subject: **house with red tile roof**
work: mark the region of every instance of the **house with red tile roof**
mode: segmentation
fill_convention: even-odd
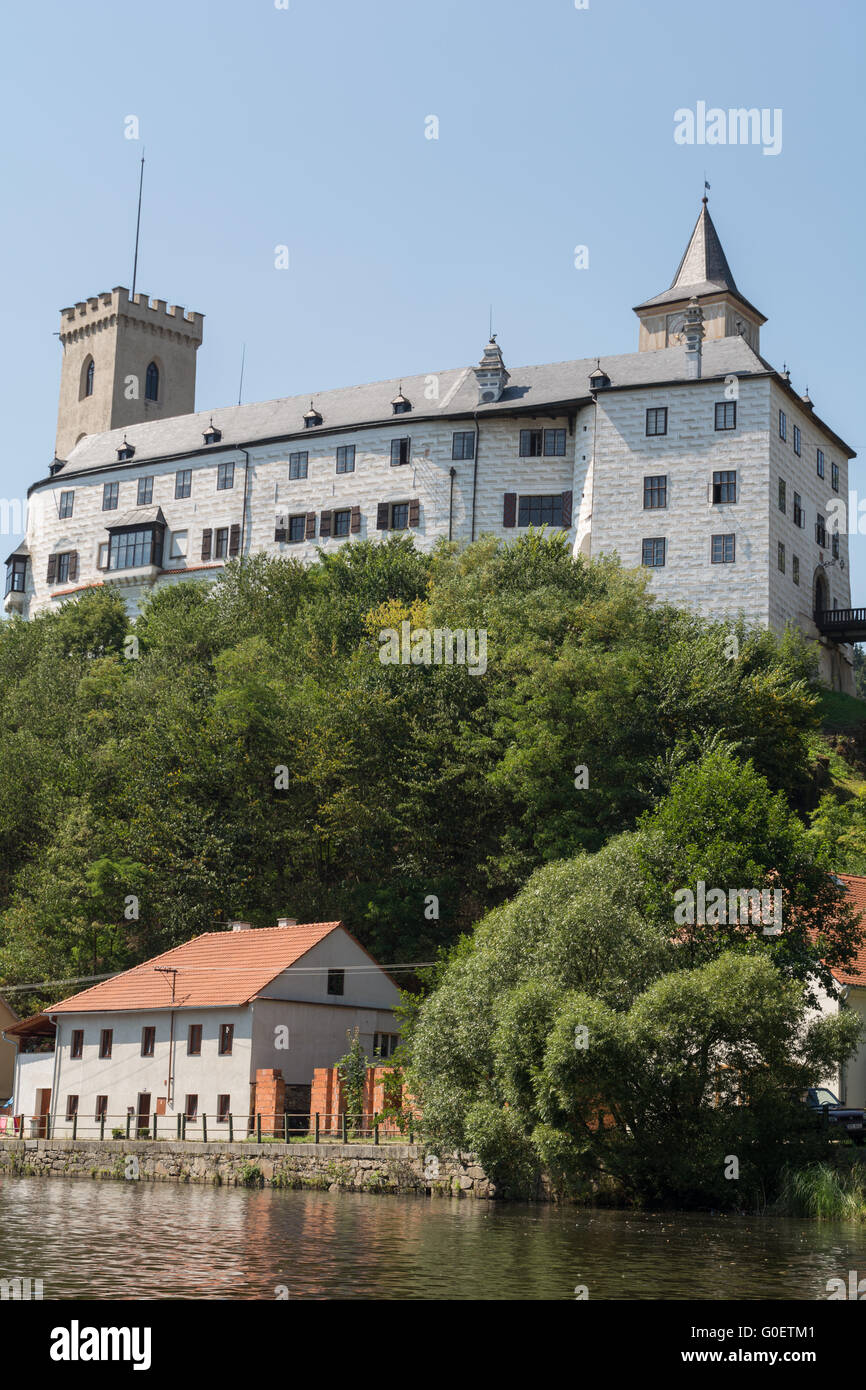
[[[347,1032],[357,1028],[368,1057],[390,1054],[399,1032],[394,1010],[399,1001],[398,986],[339,921],[301,924],[284,917],[275,928],[255,929],[247,923],[232,923],[232,929],[205,933],[152,959],[56,1003],[45,1012],[4,1029],[4,1035],[18,1043],[13,1111],[26,1116],[32,1133],[70,1134],[152,1129],[154,1114],[163,1137],[172,1137],[181,1123],[200,1135],[204,1116],[209,1137],[244,1136],[249,1115],[307,1112],[314,1068],[333,1065],[347,1050]]]
[[[839,988],[839,998],[833,999],[821,990],[821,1012],[834,1013],[843,1007],[856,1010],[864,1025],[864,1034],[854,1054],[835,1077],[827,1078],[826,1083],[839,1097],[844,1104],[866,1108],[866,932],[863,942],[858,948],[850,965],[844,968],[834,966],[832,973]],[[839,873],[838,878],[845,886],[855,908],[862,914],[861,927],[866,927],[866,877]]]

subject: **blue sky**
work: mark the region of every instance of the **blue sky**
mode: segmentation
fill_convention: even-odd
[[[264,399],[477,361],[487,337],[489,304],[507,363],[514,365],[636,350],[638,325],[630,306],[668,286],[697,214],[705,174],[711,184],[710,207],[738,285],[767,316],[761,350],[776,366],[787,361],[796,390],[808,387],[818,413],[860,453],[866,452],[862,355],[864,319],[861,54],[866,46],[866,6],[834,0],[728,0],[723,7],[686,0],[590,0],[586,11],[569,0],[289,0],[286,10],[267,0],[155,0],[138,7],[107,0],[46,1],[6,11],[2,92],[2,252],[6,283],[2,360],[4,447],[0,461],[0,497],[20,497],[53,457],[60,355],[57,333],[59,307],[131,280],[138,160],[145,145],[147,158],[138,289],[205,313],[205,340],[198,359],[198,409],[236,401],[242,343],[246,342],[245,400]],[[782,108],[784,142],[775,157],[754,146],[684,146],[674,143],[674,111],[703,101],[710,106]],[[852,538],[853,601],[866,605],[866,536]],[[589,269],[573,268],[577,244],[589,247]],[[289,246],[289,270],[274,269],[277,245]],[[140,141],[124,138],[128,115],[139,117]],[[425,139],[425,121],[438,117],[439,139]]]

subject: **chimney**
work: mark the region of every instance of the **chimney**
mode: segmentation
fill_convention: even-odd
[[[231,930],[235,932],[253,929],[251,923],[246,921],[233,920],[230,924]]]
[[[688,379],[700,379],[702,374],[702,340],[704,335],[703,322],[703,314],[697,299],[693,297],[689,302],[685,315],[683,331],[686,345],[686,370]]]
[[[277,921],[278,927],[283,928],[298,926],[298,919],[293,917],[280,917]]]

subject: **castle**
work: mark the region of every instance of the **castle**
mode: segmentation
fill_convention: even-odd
[[[671,287],[636,306],[640,337],[636,353],[508,369],[495,337],[488,343],[478,365],[195,414],[195,363],[203,332],[202,315],[118,288],[61,310],[62,367],[55,460],[29,491],[27,535],[7,559],[5,611],[29,617],[103,582],[119,587],[132,613],[154,587],[217,575],[229,559],[259,552],[314,560],[317,550],[408,529],[425,550],[442,537],[464,543],[488,532],[506,539],[542,525],[565,532],[576,556],[617,552],[627,567],[646,567],[656,596],[716,618],[738,615],[778,630],[791,623],[817,644],[822,678],[836,689],[853,690],[851,642],[866,637],[866,611],[851,610],[847,533],[826,523],[836,498],[847,499],[850,447],[816,414],[811,400],[760,355],[760,329],[766,317],[737,289],[705,199]]]

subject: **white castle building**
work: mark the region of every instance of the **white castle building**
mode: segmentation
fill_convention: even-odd
[[[617,552],[627,567],[647,566],[657,596],[716,618],[738,615],[778,630],[791,623],[819,645],[822,677],[835,688],[853,690],[851,641],[866,637],[866,610],[851,610],[847,532],[828,523],[848,496],[849,446],[815,413],[811,400],[760,355],[759,334],[765,318],[736,287],[705,199],[671,287],[636,307],[640,340],[637,353],[507,369],[498,342],[490,340],[478,366],[194,413],[195,362],[203,331],[202,315],[118,288],[61,311],[62,370],[55,460],[29,491],[27,535],[7,559],[5,610],[31,616],[104,582],[119,587],[133,613],[152,589],[188,579],[214,577],[230,558],[262,552],[308,559],[347,542],[409,529],[424,550],[443,537],[465,543],[487,532],[508,539],[540,525],[566,532],[576,556]]]

